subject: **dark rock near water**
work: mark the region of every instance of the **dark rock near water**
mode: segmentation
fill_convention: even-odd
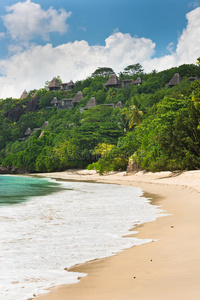
[[[17,107],[9,110],[5,113],[5,117],[6,117],[12,120],[12,121],[16,121],[17,122],[24,113],[23,107],[21,105]]]
[[[35,97],[30,100],[29,101],[26,106],[26,110],[32,112],[34,112],[39,109],[39,102],[40,96],[37,96]]]
[[[10,166],[6,166],[8,167],[0,167],[0,174],[19,174],[21,173],[19,169],[16,167]]]

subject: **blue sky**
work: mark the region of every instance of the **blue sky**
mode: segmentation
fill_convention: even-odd
[[[60,75],[63,81],[76,80],[82,79],[90,75],[97,67],[106,66],[112,67],[116,73],[123,70],[129,64],[140,62],[144,67],[147,73],[154,69],[160,70],[184,63],[195,63],[200,54],[200,0],[123,0],[100,0],[66,0],[31,0],[23,1],[1,0],[0,5],[1,18],[0,23],[0,84],[4,86],[0,93],[0,98],[11,97],[20,97],[19,93],[25,89],[29,90],[43,87],[46,80],[51,80],[53,76]]]

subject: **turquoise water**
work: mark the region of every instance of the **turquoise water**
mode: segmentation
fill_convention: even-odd
[[[5,205],[17,204],[18,203],[23,202],[35,196],[44,196],[58,191],[63,189],[60,184],[55,182],[44,179],[41,179],[23,176],[8,176],[3,175],[1,176],[0,177],[0,206]]]

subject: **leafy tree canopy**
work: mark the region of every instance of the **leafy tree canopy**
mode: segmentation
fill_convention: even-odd
[[[130,76],[132,76],[136,74],[140,74],[143,73],[144,70],[143,69],[142,65],[139,63],[134,64],[130,65],[125,68],[124,69],[124,73]]]
[[[100,67],[94,71],[91,76],[94,78],[94,77],[99,76],[105,77],[110,75],[114,73],[113,69],[108,67]]]

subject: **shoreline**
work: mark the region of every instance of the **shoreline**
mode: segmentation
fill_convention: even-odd
[[[147,223],[133,229],[139,232],[133,236],[143,239],[148,238],[156,241],[127,249],[111,257],[100,259],[70,268],[71,271],[89,274],[82,278],[79,283],[59,286],[49,289],[50,293],[37,296],[33,299],[50,300],[62,300],[66,299],[73,300],[79,299],[88,300],[93,300],[108,299],[112,300],[137,299],[143,300],[170,299],[182,300],[187,299],[195,299],[200,298],[200,289],[198,281],[200,274],[200,263],[199,259],[200,243],[200,238],[198,235],[198,228],[200,224],[198,209],[200,209],[200,171],[191,171],[180,173],[163,172],[159,173],[143,173],[139,172],[133,175],[125,176],[125,173],[119,172],[107,175],[100,176],[93,171],[79,170],[81,171],[70,171],[57,173],[37,174],[37,176],[54,178],[60,180],[86,181],[104,183],[110,183],[134,186],[142,189],[144,193],[148,193],[164,211],[171,215],[160,218],[153,222]]]

